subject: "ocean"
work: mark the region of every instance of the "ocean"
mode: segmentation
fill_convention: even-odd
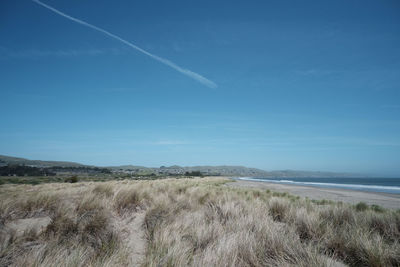
[[[269,182],[273,183],[297,185],[309,186],[327,188],[332,188],[347,189],[363,191],[388,193],[395,194],[400,194],[400,178],[267,178],[245,177],[239,177],[235,179],[262,182]]]

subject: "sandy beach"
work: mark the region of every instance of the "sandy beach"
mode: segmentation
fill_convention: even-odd
[[[311,199],[321,200],[324,199],[336,201],[340,201],[355,204],[360,202],[364,202],[370,205],[374,204],[379,205],[385,208],[394,209],[400,209],[400,194],[393,194],[370,192],[359,191],[342,189],[322,188],[293,185],[278,184],[274,183],[238,180],[228,184],[229,186],[238,187],[248,187],[253,188],[268,189],[279,192],[285,192],[302,197],[307,197]]]

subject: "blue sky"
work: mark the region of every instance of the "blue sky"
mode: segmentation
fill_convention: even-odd
[[[0,2],[0,106],[0,154],[47,160],[66,160],[99,165],[131,164],[149,166],[172,165],[242,165],[270,170],[287,169],[351,172],[391,176],[400,176],[400,3],[396,1],[117,1],[62,1],[48,0],[43,2],[64,12],[108,31],[160,57],[165,58],[214,82],[218,88],[211,88],[103,34],[73,22],[27,0],[6,0]]]

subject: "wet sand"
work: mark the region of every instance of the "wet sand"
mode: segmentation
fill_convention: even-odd
[[[347,203],[356,204],[360,202],[364,202],[370,205],[374,204],[379,205],[385,208],[394,209],[400,209],[400,194],[394,194],[370,192],[343,189],[323,188],[304,186],[280,184],[264,182],[250,181],[237,180],[227,184],[228,185],[234,187],[244,187],[265,189],[269,189],[272,191],[281,192],[285,192],[302,197],[307,197],[311,199],[320,200],[325,199],[329,200],[347,202]]]

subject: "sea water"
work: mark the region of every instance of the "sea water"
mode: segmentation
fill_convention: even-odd
[[[267,178],[245,177],[239,177],[235,179],[241,180],[265,182],[294,185],[298,185],[318,187],[327,188],[335,188],[357,190],[363,191],[378,192],[390,193],[395,194],[400,194],[400,178]]]

